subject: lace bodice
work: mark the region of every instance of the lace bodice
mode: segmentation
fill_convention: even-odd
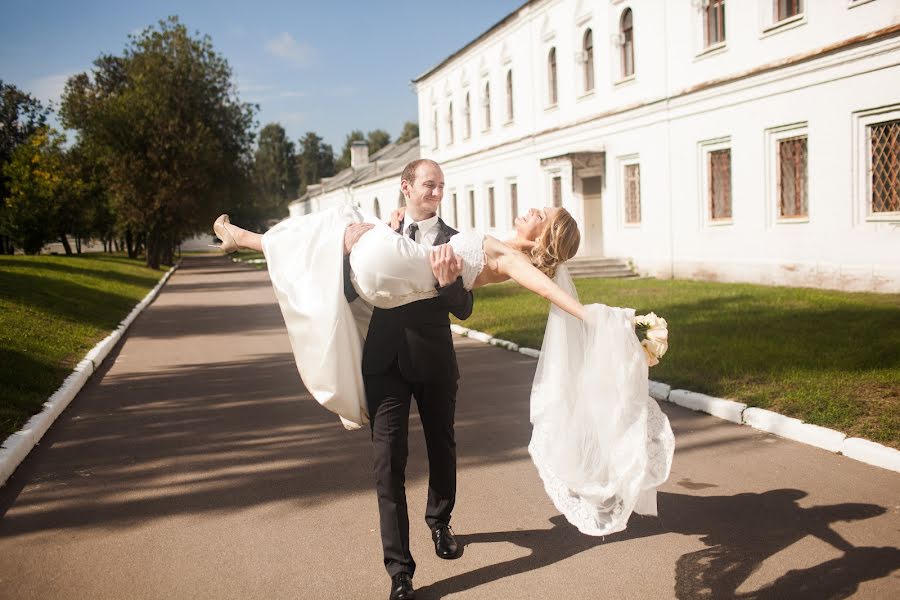
[[[484,235],[474,231],[468,231],[456,234],[450,239],[449,244],[453,249],[455,253],[463,259],[463,270],[461,275],[463,279],[463,285],[467,290],[471,290],[474,286],[476,279],[483,269],[485,265],[484,247]]]

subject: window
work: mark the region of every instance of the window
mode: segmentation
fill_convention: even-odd
[[[706,47],[717,45],[725,42],[725,0],[708,0],[709,3],[704,10],[704,42]]]
[[[777,148],[777,184],[779,204],[779,218],[808,218],[807,150],[807,137],[803,135],[779,140]]]
[[[562,193],[561,176],[554,176],[551,181],[551,190],[552,206],[557,207],[562,207]]]
[[[433,120],[433,148],[438,148],[439,143],[438,132],[438,114],[435,109]]]
[[[453,105],[451,101],[448,106],[447,120],[448,124],[448,144],[454,144],[454,134],[453,111]]]
[[[381,216],[381,214],[380,205],[377,196],[374,200],[374,206],[373,206],[375,217],[380,220]]]
[[[457,197],[457,193],[455,192],[451,194],[452,205],[451,203],[452,213],[453,225],[458,228],[459,224],[458,218]]]
[[[471,135],[471,111],[470,96],[469,92],[466,92],[465,99],[464,113],[465,119],[465,136],[467,140]]]
[[[548,104],[551,106],[555,106],[558,100],[557,79],[557,69],[556,50],[554,47],[549,50],[547,62],[548,66]]]
[[[625,223],[631,225],[641,223],[640,178],[640,169],[638,163],[624,165],[623,181],[625,206]]]
[[[518,215],[517,182],[511,182],[509,187],[510,207],[511,212],[512,216],[511,220],[513,224]]]
[[[623,12],[620,23],[620,39],[622,43],[621,50],[621,63],[622,77],[625,78],[633,76],[635,71],[634,58],[633,18],[630,7]]]
[[[488,195],[489,221],[489,228],[496,228],[495,196],[495,189],[492,185],[487,189]]]
[[[870,179],[871,199],[871,214],[881,213],[900,212],[900,120],[878,123],[868,126],[867,136],[870,141],[870,167],[866,177]]]
[[[490,87],[490,83],[485,83],[484,92],[484,96],[482,101],[483,105],[483,116],[484,130],[489,130],[491,127],[491,110]]]
[[[507,73],[506,79],[507,109],[507,121],[512,122],[514,118],[513,91],[513,84],[512,73],[511,69]]]
[[[730,220],[732,216],[731,173],[731,159],[730,148],[725,148],[708,152],[708,184],[709,216],[710,220]]]
[[[594,90],[594,65],[593,48],[592,29],[587,29],[584,34],[583,39],[583,71],[584,93]]]
[[[474,229],[476,226],[475,199],[475,194],[474,190],[469,190],[468,194],[469,196],[469,221],[470,227]]]
[[[802,11],[802,5],[801,0],[774,0],[774,20],[777,22],[799,15]]]

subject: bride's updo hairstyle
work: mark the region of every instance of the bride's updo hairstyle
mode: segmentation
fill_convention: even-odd
[[[536,240],[530,254],[532,264],[551,279],[555,276],[558,265],[572,258],[576,253],[580,244],[580,233],[575,220],[566,209],[560,208],[550,219],[548,223]]]

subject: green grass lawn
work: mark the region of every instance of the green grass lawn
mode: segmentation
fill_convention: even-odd
[[[168,267],[155,272],[146,268],[141,260],[132,260],[120,255],[85,254],[80,256],[0,256],[0,400],[0,440],[17,430],[34,414],[40,411],[43,403],[58,387],[85,353],[110,333],[159,280]]]
[[[651,379],[689,390],[737,400],[895,447],[900,449],[900,295],[853,293],[795,288],[673,280],[629,280],[587,279],[575,280],[582,302],[634,307],[639,314],[654,311],[669,322],[670,349],[659,365],[650,370]],[[477,289],[474,315],[462,325],[534,348],[540,348],[549,303],[511,283]]]

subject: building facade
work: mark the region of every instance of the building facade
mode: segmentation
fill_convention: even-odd
[[[460,230],[473,228],[502,235],[511,228],[513,218],[532,206],[559,205],[570,209],[582,228],[582,256],[630,257],[638,271],[646,275],[860,290],[900,292],[900,7],[895,0],[532,0],[414,81],[419,101],[420,154],[442,164],[447,182],[442,209],[443,219]]]

